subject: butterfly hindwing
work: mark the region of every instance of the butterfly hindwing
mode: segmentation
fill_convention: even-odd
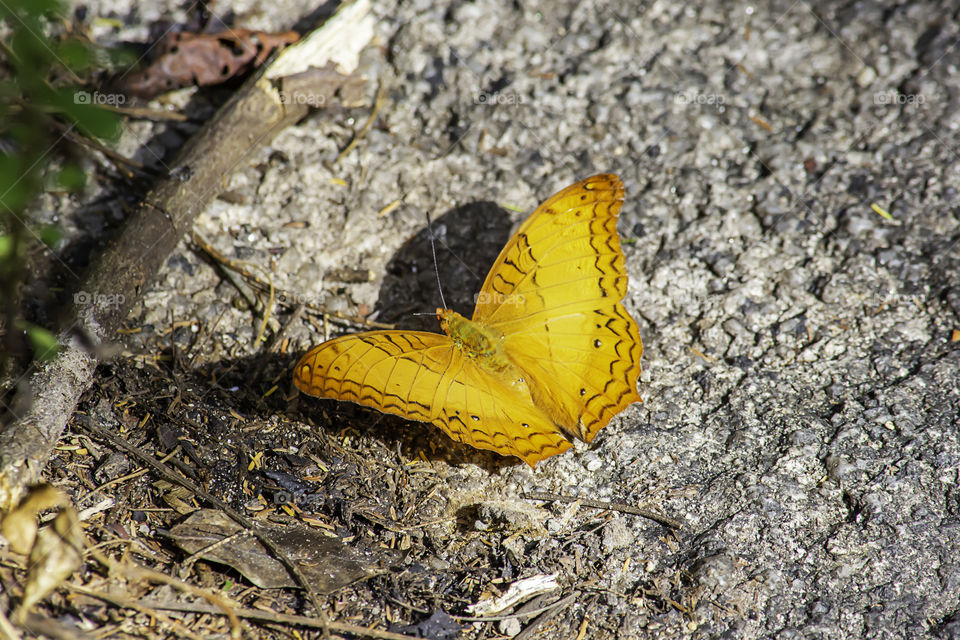
[[[294,372],[294,382],[300,390],[311,395],[348,401],[409,419],[433,423],[454,439],[472,446],[518,457],[533,465],[542,459],[566,450],[570,445],[551,418],[510,386],[509,381],[491,375],[456,349],[448,336],[423,332],[391,331],[373,331],[335,339],[315,347],[303,357]]]
[[[433,399],[425,397],[424,389],[436,390],[455,356],[453,345],[448,336],[426,332],[400,331],[372,331],[343,337],[328,341],[310,350],[299,362],[294,373],[294,382],[300,390],[311,395],[349,401],[414,420],[429,421],[434,417]]]
[[[531,328],[508,334],[504,339],[504,345],[516,366],[528,374],[534,402],[548,411],[568,434],[588,442],[618,413],[641,399],[635,385],[639,376],[642,345],[636,325],[621,304],[615,303],[583,313],[549,318]]]

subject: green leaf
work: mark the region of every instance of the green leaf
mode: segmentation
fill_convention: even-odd
[[[82,169],[76,164],[67,164],[62,167],[56,175],[54,180],[55,184],[62,188],[72,191],[79,191],[83,189],[86,183],[86,176]]]
[[[60,347],[55,335],[49,331],[41,327],[32,324],[27,326],[27,335],[34,352],[35,358],[39,360],[46,361],[53,359],[59,351]]]
[[[0,7],[6,10],[1,14],[15,13],[19,16],[29,15],[36,16],[62,16],[66,15],[66,6],[59,0],[7,0],[7,2],[0,2]]]
[[[73,71],[81,71],[90,67],[95,59],[92,50],[83,42],[75,38],[70,38],[57,44],[57,56],[62,63]]]
[[[14,155],[0,154],[0,215],[23,211],[34,197],[33,190],[36,186],[35,179],[28,175],[23,175],[24,165],[24,158]],[[19,127],[15,126],[10,129],[14,138],[18,137]]]
[[[15,158],[0,156],[0,214],[23,211],[32,198],[33,194],[29,192],[30,180],[24,181],[24,177],[19,172],[20,164]]]
[[[6,261],[12,257],[15,249],[15,245],[14,238],[9,235],[0,235],[0,262]]]
[[[34,87],[42,83],[43,77],[39,75],[40,70],[46,70],[51,65],[54,53],[49,42],[43,37],[40,23],[34,20],[30,20],[24,24],[18,24],[9,42],[9,46],[15,57],[13,61],[18,72],[17,81],[25,87]]]
[[[141,57],[140,53],[132,47],[124,47],[120,47],[103,49],[102,52],[106,54],[110,62],[110,65],[116,68],[129,68],[136,64]]]
[[[121,132],[121,119],[118,115],[100,108],[99,103],[107,103],[122,104],[125,99],[124,94],[89,93],[68,88],[55,91],[51,98],[51,105],[74,123],[83,134],[90,136],[112,140],[116,140]]]
[[[63,233],[59,227],[50,223],[49,225],[45,225],[38,230],[38,234],[41,242],[48,247],[53,248],[58,244],[63,237]]]

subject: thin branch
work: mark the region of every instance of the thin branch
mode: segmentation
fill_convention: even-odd
[[[232,611],[240,618],[279,624],[296,625],[309,628],[321,628],[321,623],[315,618],[306,616],[283,614],[258,609],[238,608]],[[415,640],[417,636],[413,636],[337,622],[327,622],[330,631],[383,640]],[[223,611],[208,605],[196,603],[184,603],[143,599],[135,602],[140,606],[151,609],[195,613],[203,613],[217,615],[223,615]],[[103,597],[94,591],[88,594],[97,597]]]
[[[620,512],[643,517],[675,529],[682,529],[683,523],[677,520],[661,514],[628,504],[593,500],[546,492],[527,492],[522,495],[528,499],[569,503],[578,502],[584,506]]]

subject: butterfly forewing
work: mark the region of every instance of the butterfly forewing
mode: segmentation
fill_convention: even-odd
[[[641,398],[636,390],[642,346],[637,326],[620,302],[628,290],[625,263],[616,226],[624,195],[623,183],[614,175],[599,175],[568,187],[543,203],[522,226],[500,254],[481,291],[473,319],[502,334],[503,348],[513,363],[527,373],[535,402],[561,423],[567,433],[588,441],[617,413]]]
[[[622,183],[615,175],[598,175],[567,187],[541,204],[521,226],[500,253],[483,284],[473,316],[474,321],[490,324],[510,321],[563,304],[562,314],[591,307],[594,300],[606,298],[622,299],[626,292],[627,282],[623,256],[616,227],[617,217],[625,195]],[[581,298],[589,292],[590,298]]]

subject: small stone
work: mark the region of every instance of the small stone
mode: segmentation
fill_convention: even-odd
[[[508,637],[514,637],[519,634],[522,629],[522,626],[517,618],[508,618],[499,622],[498,626],[500,633]]]
[[[598,471],[603,465],[603,461],[597,456],[594,454],[590,455],[586,461],[585,466],[586,470],[592,473]]]
[[[609,522],[604,529],[603,540],[603,545],[604,549],[607,553],[617,549],[626,547],[634,543],[635,539],[633,534],[620,519],[614,519]]]
[[[734,575],[734,564],[732,558],[725,554],[721,553],[697,560],[692,569],[691,573],[695,580],[701,585],[707,588],[723,588],[732,582]]]
[[[731,317],[724,321],[722,325],[725,332],[734,337],[744,336],[748,334],[747,330],[739,319]]]

